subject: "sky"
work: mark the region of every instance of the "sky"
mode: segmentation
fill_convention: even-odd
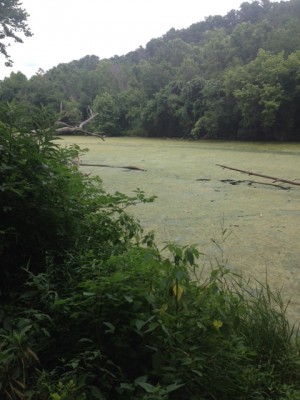
[[[35,36],[28,38],[24,38],[24,44],[14,43],[7,49],[14,62],[14,66],[10,68],[4,66],[4,57],[0,54],[0,79],[10,75],[10,73],[20,71],[25,74],[28,78],[35,74],[40,68],[46,71],[59,64],[77,60],[87,55],[95,55],[102,59],[117,55],[121,56],[140,47],[144,47],[151,39],[160,37],[172,28],[179,29],[187,28],[194,23],[204,20],[209,15],[224,15],[232,9],[238,9],[243,0],[19,0],[30,16],[28,20],[28,24]]]

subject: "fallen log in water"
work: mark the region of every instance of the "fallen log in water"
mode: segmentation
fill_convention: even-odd
[[[300,182],[297,182],[289,180],[276,177],[268,176],[269,175],[260,174],[252,172],[230,167],[224,165],[216,164],[218,166],[223,168],[247,174],[251,176],[251,175],[273,180],[273,182],[280,182],[289,184],[294,185],[300,186]]]
[[[224,183],[228,183],[232,185],[237,185],[242,183],[246,183],[247,185],[252,186],[253,184],[266,185],[276,187],[284,190],[288,190],[291,188],[289,187],[282,186],[280,185],[275,183],[263,182],[248,180],[239,180],[226,179],[222,180],[219,180]]]
[[[143,171],[147,171],[146,170],[135,166],[117,166],[102,164],[93,164],[83,163],[79,163],[80,166],[85,166],[100,167],[117,168],[133,170]]]

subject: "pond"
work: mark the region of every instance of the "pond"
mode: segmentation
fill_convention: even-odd
[[[274,289],[281,289],[285,302],[291,298],[289,314],[293,320],[297,320],[300,316],[300,186],[294,186],[221,168],[217,164],[289,180],[300,182],[300,143],[263,143],[191,141],[133,138],[107,138],[104,142],[94,137],[64,137],[65,143],[76,143],[91,150],[82,158],[82,162],[93,164],[104,164],[112,167],[82,167],[84,171],[99,175],[102,179],[105,189],[109,192],[119,191],[130,195],[138,187],[149,195],[157,195],[155,203],[136,206],[130,210],[141,222],[146,231],[154,230],[156,234],[156,241],[162,247],[165,243],[194,244],[205,254],[202,261],[204,265],[225,262],[228,267],[264,282],[267,276],[269,285]],[[114,167],[134,166],[145,171]]]

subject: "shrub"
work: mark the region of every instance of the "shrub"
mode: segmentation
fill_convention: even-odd
[[[103,191],[100,178],[89,179],[80,173],[73,160],[78,158],[81,151],[76,145],[64,149],[54,141],[55,137],[52,130],[47,128],[52,120],[46,110],[41,110],[37,121],[35,115],[31,116],[22,109],[16,108],[11,104],[1,109],[4,122],[0,126],[0,248],[1,263],[0,274],[0,290],[10,289],[23,279],[21,268],[27,267],[33,272],[44,272],[45,259],[50,256],[61,262],[67,252],[73,251],[76,247],[82,249],[102,248],[106,252],[116,251],[119,245],[125,246],[128,240],[137,235],[140,228],[133,219],[123,212],[123,208],[138,201],[148,201],[140,190],[135,197],[129,198],[119,193],[109,196]],[[30,123],[36,128],[34,132],[30,132]],[[24,120],[24,127],[20,126]]]
[[[172,252],[169,257],[162,256],[154,247],[132,246],[121,254],[112,256],[104,261],[81,257],[76,267],[73,258],[71,270],[66,263],[58,280],[55,272],[56,265],[49,265],[46,273],[28,276],[27,289],[18,299],[18,307],[2,307],[4,323],[0,332],[3,339],[1,351],[3,355],[0,361],[0,381],[5,382],[1,390],[20,391],[20,381],[24,384],[23,393],[24,398],[42,399],[121,399],[210,399],[214,398],[231,399],[282,399],[288,392],[291,399],[296,399],[299,392],[299,345],[290,328],[277,296],[271,296],[268,288],[261,287],[259,296],[249,297],[249,289],[241,285],[233,287],[229,274],[224,274],[223,267],[213,270],[208,280],[197,280],[190,278],[197,270],[196,260],[199,254],[193,247],[180,248],[170,245],[167,250]],[[250,320],[253,315],[256,329],[251,329]],[[21,338],[16,345],[16,337]],[[271,331],[276,338],[270,337]]]

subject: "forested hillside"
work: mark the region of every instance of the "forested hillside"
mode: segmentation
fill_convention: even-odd
[[[53,114],[58,114],[63,104],[63,111],[60,116],[64,123],[75,124],[87,118],[88,106],[98,113],[91,123],[93,129],[108,135],[140,135],[156,137],[165,137],[254,140],[299,140],[300,112],[300,0],[276,2],[264,0],[242,3],[239,10],[231,10],[224,16],[211,16],[182,30],[171,29],[163,37],[151,39],[145,47],[141,47],[123,56],[100,60],[96,55],[90,55],[67,64],[61,64],[46,72],[42,70],[30,79],[20,72],[14,73],[0,82],[0,97],[3,102],[27,103],[32,107],[47,106]]]

